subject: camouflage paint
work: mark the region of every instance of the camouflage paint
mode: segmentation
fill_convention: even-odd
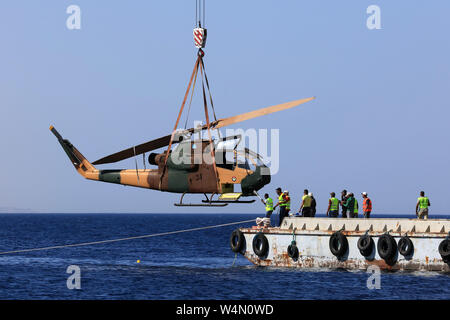
[[[99,173],[99,180],[105,182],[120,184],[121,183],[121,179],[120,175],[122,170],[100,170]]]
[[[155,169],[149,169],[143,170],[129,169],[97,170],[67,139],[63,139],[56,129],[51,126],[50,129],[57,138],[60,144],[78,173],[87,179],[92,180],[170,192],[179,193],[214,193],[219,194],[233,190],[233,185],[242,183],[242,187],[245,191],[245,195],[253,196],[253,190],[259,190],[266,184],[270,182],[270,176],[263,176],[260,174],[261,168],[258,166],[255,172],[237,167],[233,169],[221,168],[217,167],[217,177],[213,165],[200,161],[200,164],[196,164],[194,151],[191,160],[191,164],[177,164],[172,161],[172,153],[169,157],[167,165],[164,169],[164,159],[166,152],[156,155],[154,159],[159,168]],[[210,142],[202,140],[195,143],[202,145],[202,153]]]

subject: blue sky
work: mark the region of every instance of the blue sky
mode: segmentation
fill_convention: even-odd
[[[340,192],[343,188],[358,193],[366,190],[373,199],[375,213],[413,213],[418,192],[424,189],[432,201],[431,213],[448,213],[448,195],[450,188],[449,109],[450,73],[449,12],[450,2],[446,1],[267,1],[207,1],[207,17],[208,39],[205,59],[218,117],[225,117],[295,99],[316,96],[316,100],[299,108],[242,123],[241,128],[280,128],[280,171],[263,191],[273,195],[277,186],[290,190],[296,210],[304,187],[314,192],[319,203],[319,212],[326,210],[329,191]],[[222,209],[176,208],[177,195],[84,180],[75,171],[47,127],[52,124],[90,160],[169,133],[174,123],[195,58],[192,35],[195,1],[27,1],[1,1],[0,8],[0,31],[2,46],[0,52],[0,207],[28,208],[43,212],[255,212],[263,210],[260,204],[229,206]],[[79,5],[82,11],[81,30],[68,30],[66,8],[73,4]],[[381,30],[368,30],[366,8],[373,3],[381,8]],[[201,120],[201,104],[195,99],[193,117]],[[114,165],[121,168],[135,168],[133,159]]]

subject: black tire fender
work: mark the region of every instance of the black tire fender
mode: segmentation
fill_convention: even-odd
[[[297,259],[299,255],[299,251],[295,241],[294,241],[288,246],[287,250],[288,256],[293,259]]]
[[[391,235],[387,234],[383,234],[378,240],[377,244],[377,248],[379,256],[386,261],[390,261],[395,257],[397,250],[397,244],[395,240]]]
[[[332,234],[329,241],[329,246],[331,253],[337,257],[341,257],[347,252],[348,248],[348,241],[346,237],[342,232],[338,231]]]
[[[373,240],[372,237],[366,234],[366,235],[361,236],[358,240],[357,245],[360,252],[364,257],[367,257],[371,255],[373,251],[375,245]]]
[[[414,246],[411,240],[408,236],[405,236],[401,237],[398,243],[398,250],[401,255],[405,256],[409,256],[413,253],[414,247]]]
[[[256,255],[261,258],[267,255],[269,247],[269,243],[267,238],[263,233],[259,233],[254,236],[252,246],[253,244],[253,250]]]
[[[243,245],[245,241],[245,238],[243,234],[239,229],[235,229],[232,233],[230,237],[230,246],[232,251],[238,253],[236,252],[241,252]]]
[[[446,262],[450,261],[450,240],[448,239],[444,239],[439,245],[438,249],[439,253],[445,262]]]

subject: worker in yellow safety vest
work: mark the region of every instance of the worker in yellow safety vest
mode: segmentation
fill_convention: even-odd
[[[334,218],[338,217],[339,213],[339,207],[340,201],[335,197],[335,193],[333,192],[330,193],[331,198],[329,200],[328,208],[326,214],[328,217],[332,217]]]
[[[287,202],[285,200],[284,195],[281,188],[277,188],[276,191],[276,192],[278,196],[278,203],[274,206],[274,210],[277,208],[275,207],[279,207],[279,226],[281,226],[281,224],[285,216],[286,217],[287,216],[286,211]]]
[[[266,214],[266,218],[270,218],[271,214],[273,213],[274,207],[273,203],[273,199],[268,196],[270,195],[266,193],[264,196],[264,200],[261,199],[261,200],[265,206]]]
[[[358,218],[358,211],[359,207],[358,200],[355,198],[353,213],[352,219],[353,218]],[[353,193],[352,196],[354,197]]]
[[[418,219],[428,219],[428,207],[431,205],[430,202],[429,198],[425,196],[425,192],[421,190],[420,195],[420,196],[417,201],[416,208],[416,215]]]
[[[285,190],[283,193],[283,197],[286,205],[286,216],[288,216],[290,211],[290,207],[291,201],[289,194],[289,191]]]

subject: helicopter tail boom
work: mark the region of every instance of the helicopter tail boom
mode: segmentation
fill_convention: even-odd
[[[69,140],[63,138],[53,126],[50,126],[50,130],[55,136],[75,168],[78,173],[85,178],[91,180],[137,187],[159,190],[158,182],[159,182],[158,170],[147,169],[147,170],[122,169],[104,170],[99,170],[84,157],[78,149],[71,144]]]
[[[98,176],[99,172],[77,149],[71,144],[69,140],[63,138],[56,129],[52,126],[50,126],[50,130],[55,136],[71,162],[79,174],[88,179],[94,180],[98,180]]]

